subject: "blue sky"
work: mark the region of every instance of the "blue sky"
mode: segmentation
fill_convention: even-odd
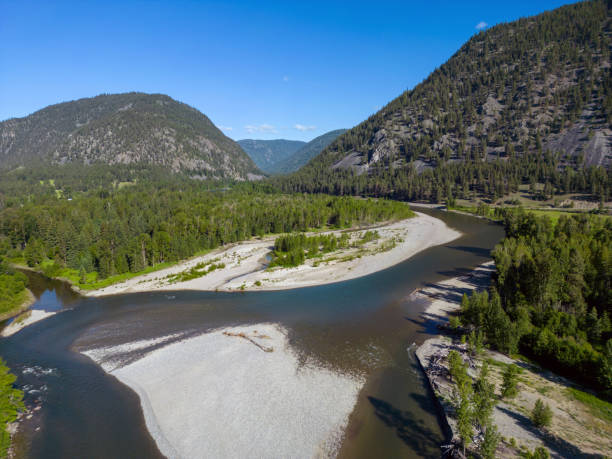
[[[162,93],[200,109],[231,138],[282,138],[308,140],[332,129],[353,127],[405,90],[413,87],[451,56],[480,27],[532,15],[569,2],[551,0],[500,2],[485,1],[463,2],[453,1],[291,2],[125,1],[56,1],[0,0],[0,120],[23,116],[51,104],[100,94],[133,91]]]

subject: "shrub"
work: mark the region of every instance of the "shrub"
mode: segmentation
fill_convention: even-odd
[[[550,426],[552,419],[553,414],[551,409],[549,405],[544,403],[541,399],[538,399],[535,404],[534,408],[531,415],[531,419],[534,425],[539,428]]]
[[[503,373],[503,381],[502,385],[501,394],[503,398],[514,398],[518,393],[518,375],[520,371],[519,367],[513,364],[507,366]]]

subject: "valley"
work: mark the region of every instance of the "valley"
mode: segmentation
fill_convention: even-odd
[[[612,12],[606,1],[444,5],[383,2],[380,6],[298,5],[194,3],[180,7],[163,0],[145,9],[129,1],[100,10],[99,5],[7,6],[12,23],[0,29],[0,59],[11,59],[0,87],[0,239],[0,458],[82,457],[176,458],[225,457],[586,458],[612,456],[610,423],[612,410]]]

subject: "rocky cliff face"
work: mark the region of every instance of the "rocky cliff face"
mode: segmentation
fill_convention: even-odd
[[[450,59],[412,90],[405,92],[367,120],[338,138],[314,162],[314,167],[353,171],[360,174],[410,166],[420,169],[434,168],[443,163],[502,160],[523,155],[542,154],[548,150],[559,157],[562,163],[583,166],[599,165],[609,167],[612,162],[612,80],[610,70],[610,12],[604,1],[590,1],[567,6],[533,17],[493,27],[474,36]]]

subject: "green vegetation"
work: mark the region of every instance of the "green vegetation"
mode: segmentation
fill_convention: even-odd
[[[570,387],[566,390],[571,397],[587,406],[592,415],[606,422],[612,423],[612,403],[602,400],[591,394],[572,387]]]
[[[534,17],[495,26],[472,37],[449,60],[413,89],[405,92],[371,117],[341,136],[296,174],[276,181],[285,191],[316,192],[393,198],[400,200],[454,203],[459,198],[473,201],[476,196],[492,202],[517,191],[526,184],[542,199],[572,192],[588,193],[594,200],[609,199],[612,192],[612,172],[597,165],[597,154],[607,155],[607,150],[592,149],[593,135],[603,139],[612,119],[612,77],[607,67],[610,43],[610,13],[604,0],[578,2]]]
[[[55,162],[66,163],[115,165],[125,163],[129,168],[155,165],[168,172],[184,172],[203,178],[246,178],[259,172],[254,163],[235,142],[228,138],[201,112],[162,94],[133,93],[102,95],[49,106],[26,117],[0,122],[0,137],[8,139],[3,145],[3,154],[0,160],[0,168]]]
[[[296,171],[306,164],[315,157],[338,137],[346,131],[346,129],[333,130],[313,139],[285,158],[275,163],[269,172],[280,174],[285,174]]]
[[[612,309],[612,219],[588,215],[560,216],[555,226],[547,216],[538,217],[521,209],[504,213],[506,237],[493,251],[497,271],[490,291],[463,297],[461,319],[463,324],[483,331],[487,343],[506,353],[513,354],[519,351],[548,368],[610,394],[612,389],[612,327],[609,314]]]
[[[538,399],[535,404],[530,417],[534,425],[539,428],[546,427],[550,426],[552,419],[553,414],[551,408],[540,399]]]
[[[30,298],[30,294],[27,288],[27,279],[25,275],[11,268],[1,255],[0,257],[0,320],[6,319],[17,313],[25,302]]]
[[[0,457],[6,457],[10,446],[10,435],[7,431],[7,425],[16,420],[19,412],[25,409],[22,399],[23,399],[23,392],[13,387],[16,378],[9,370],[4,361],[0,357],[0,425],[1,429],[0,434]]]
[[[269,267],[271,268],[276,266],[289,267],[299,266],[307,259],[313,258],[340,249],[348,247],[349,237],[348,233],[343,233],[339,238],[333,234],[323,235],[307,236],[303,234],[292,234],[281,236],[275,240],[274,255]]]
[[[504,398],[515,398],[518,394],[518,375],[520,372],[520,368],[512,363],[511,365],[507,365],[503,373],[503,382],[501,392],[501,396]]]
[[[172,266],[176,262],[168,262],[158,263],[152,266],[148,266],[141,271],[131,272],[126,272],[119,274],[112,275],[102,279],[98,279],[98,272],[85,272],[84,267],[79,270],[63,266],[54,260],[46,259],[40,263],[32,266],[40,270],[46,277],[62,279],[83,290],[94,290],[103,288],[114,284],[123,282],[134,277],[150,273]]]
[[[159,185],[146,180],[126,188],[99,188],[86,191],[71,191],[72,200],[58,198],[53,190],[29,174],[20,178],[12,176],[0,185],[0,196],[7,190],[3,208],[0,212],[0,254],[12,259],[23,258],[28,266],[39,269],[51,277],[64,277],[84,289],[102,287],[143,273],[152,271],[222,245],[272,233],[304,232],[314,229],[338,229],[409,217],[413,214],[407,205],[387,200],[369,200],[319,195],[284,195],[272,192],[263,185],[235,185],[233,190],[208,189],[212,183],[202,184],[196,181],[176,180]],[[57,178],[55,187],[67,188]],[[26,185],[19,189],[18,182]]]
[[[358,248],[370,242],[377,240],[380,236],[376,230],[369,230],[362,233],[358,239],[352,241],[350,233],[345,232],[338,236],[333,234],[308,236],[304,234],[292,234],[282,236],[276,239],[274,249],[273,258],[269,266],[271,268],[276,266],[289,267],[294,267],[303,264],[307,259],[318,258],[328,253],[347,248]],[[315,261],[313,266],[317,266],[321,263],[326,263],[337,260],[341,262],[347,262],[360,257],[365,253],[363,249],[357,252],[339,258],[335,256]],[[391,240],[392,246],[387,243],[376,249],[382,251],[389,250],[395,246],[395,242]],[[412,212],[405,214],[404,218],[414,215]]]
[[[202,277],[216,270],[225,268],[225,263],[215,263],[220,260],[217,258],[209,261],[199,263],[187,271],[182,272],[173,275],[169,275],[166,277],[170,283],[184,282],[190,280]]]
[[[536,448],[535,448],[533,452],[529,451],[523,452],[520,456],[526,459],[550,459],[550,455],[549,451],[545,448],[541,446]]]
[[[254,139],[245,139],[236,141],[261,170],[267,173],[273,173],[278,163],[286,159],[304,146],[306,142],[302,141],[279,139],[268,140]]]
[[[455,388],[453,404],[455,408],[458,432],[462,442],[465,456],[465,449],[469,447],[476,429],[483,437],[477,449],[483,458],[491,459],[495,458],[496,450],[501,437],[492,419],[493,410],[496,403],[494,384],[490,382],[488,362],[483,362],[477,380],[474,382],[468,373],[468,365],[458,351],[452,350],[448,356],[449,373],[456,386]]]

